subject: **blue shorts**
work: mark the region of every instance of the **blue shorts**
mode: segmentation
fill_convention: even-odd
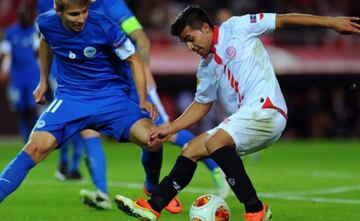
[[[36,87],[36,84],[35,84],[31,82],[30,83],[26,82],[19,82],[21,83],[14,84],[10,83],[8,88],[7,89],[7,95],[11,110],[18,112],[24,111],[36,107],[35,99],[34,99],[32,94]]]
[[[168,122],[169,120],[169,118],[163,106],[155,89],[148,92],[147,99],[147,100],[155,105],[157,109],[159,114],[157,119],[154,120],[154,124],[158,126]],[[137,93],[136,88],[132,88],[128,90],[128,95],[133,102],[138,103],[139,103],[139,98]]]
[[[139,108],[138,104],[129,99],[129,97],[124,95],[116,96],[111,96],[110,98],[96,99],[86,101],[77,99],[76,97],[71,97],[67,96],[55,96],[53,101],[43,113],[38,120],[33,130],[36,131],[45,131],[51,133],[56,139],[59,147],[77,133],[85,129],[93,129],[105,135],[110,136],[120,141],[128,141],[130,129],[134,123],[143,118],[149,118],[149,114]]]

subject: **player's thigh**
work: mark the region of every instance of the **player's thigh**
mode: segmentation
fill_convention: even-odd
[[[217,150],[218,149],[225,146],[235,147],[236,146],[234,141],[230,134],[224,130],[222,129],[218,129],[217,131],[212,134],[206,142],[206,147],[208,152],[211,154]]]
[[[274,109],[264,109],[256,110],[243,108],[245,109],[239,111],[227,118],[227,120],[223,122],[218,126],[217,125],[216,130],[222,130],[229,134],[233,140],[238,154],[243,155],[252,153],[258,151],[267,147],[276,141],[280,136],[286,125],[286,120],[283,115]],[[208,131],[209,132],[213,132],[215,129]]]
[[[97,131],[90,129],[86,129],[80,132],[81,137],[85,138],[98,137],[100,136],[100,132],[99,134]]]
[[[207,133],[202,133],[189,142],[182,150],[181,155],[182,155],[193,160],[197,161],[203,158],[205,158],[209,156],[209,154],[205,145],[209,136]]]
[[[26,153],[28,153],[35,163],[39,162],[52,152],[57,146],[56,138],[50,133],[45,131],[35,131],[31,133],[31,134],[28,142],[23,149]]]

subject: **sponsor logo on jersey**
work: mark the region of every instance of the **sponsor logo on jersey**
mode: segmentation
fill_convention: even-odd
[[[86,47],[83,51],[83,52],[86,57],[90,58],[94,57],[97,51],[96,48],[92,47]]]
[[[36,125],[37,128],[41,128],[45,126],[46,124],[47,123],[43,120],[39,120]]]
[[[68,57],[71,59],[75,59],[76,58],[76,54],[71,51],[69,51],[69,53]]]
[[[264,17],[264,13],[260,13],[260,19],[261,21]]]
[[[231,46],[229,46],[226,50],[225,54],[226,58],[230,59],[231,60],[236,56],[237,52],[235,47]]]
[[[257,19],[256,14],[250,14],[250,23],[256,23],[257,21]]]

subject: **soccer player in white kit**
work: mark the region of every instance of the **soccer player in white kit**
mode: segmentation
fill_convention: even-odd
[[[270,145],[279,139],[285,127],[287,119],[287,111],[286,104],[267,53],[258,37],[263,34],[288,25],[329,27],[339,32],[360,33],[360,25],[356,23],[359,19],[355,17],[327,17],[299,14],[289,14],[281,15],[266,13],[252,14],[239,17],[235,16],[223,23],[220,27],[214,26],[202,8],[192,5],[183,10],[178,16],[171,28],[171,34],[180,38],[190,50],[202,56],[197,73],[198,84],[194,100],[183,114],[169,125],[152,131],[149,136],[149,142],[167,140],[172,134],[197,122],[210,110],[212,102],[219,99],[228,113],[228,117],[216,127],[194,138],[182,152],[169,175],[162,180],[157,191],[153,193],[150,200],[139,199],[135,202],[118,194],[115,199],[120,209],[131,215],[147,221],[157,220],[160,216],[160,212],[174,196],[190,182],[196,169],[196,162],[200,159],[210,156],[221,168],[224,172],[227,180],[239,201],[244,204],[246,212],[245,221],[267,221],[271,219],[272,213],[270,207],[259,200],[254,187],[246,172],[240,156],[260,150]]]

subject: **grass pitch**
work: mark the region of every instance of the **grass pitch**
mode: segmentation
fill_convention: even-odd
[[[360,221],[360,140],[335,141],[280,141],[262,152],[257,156],[248,156],[243,158],[248,172],[262,200],[269,204],[273,208],[273,221]],[[59,182],[54,179],[54,174],[58,161],[58,151],[56,151],[31,171],[21,186],[0,205],[0,221],[7,221],[131,221],[136,219],[127,216],[117,209],[115,203],[112,211],[100,211],[87,207],[80,202],[78,193],[81,188],[93,189],[85,164],[81,163],[81,171],[85,178],[83,182]],[[140,160],[140,149],[131,144],[120,144],[109,141],[103,141],[108,161],[108,178],[110,195],[122,194],[129,197],[136,198],[143,196],[142,185],[144,175]],[[214,191],[209,173],[204,165],[200,163],[191,184],[178,195],[184,205],[184,211],[178,215],[173,215],[164,211],[160,220],[171,221],[187,221],[190,206],[194,199],[200,195]],[[17,154],[21,147],[20,142],[0,142],[0,170]],[[180,149],[167,143],[165,146],[162,176],[166,175],[172,167]],[[240,216],[244,211],[242,206],[238,203],[234,195],[230,195],[226,200],[231,209],[232,221],[239,221],[244,219]]]

